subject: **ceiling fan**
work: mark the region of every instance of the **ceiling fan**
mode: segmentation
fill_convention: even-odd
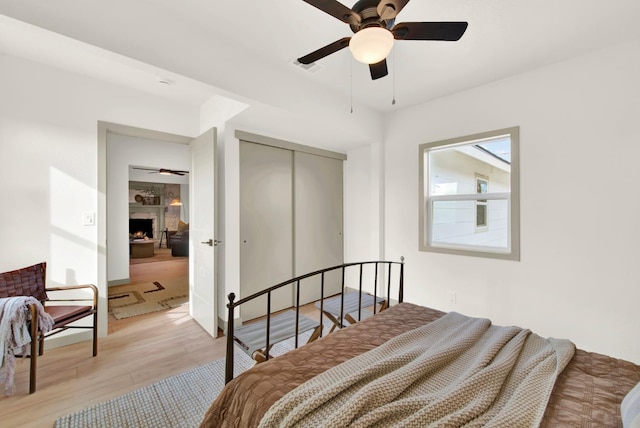
[[[161,168],[152,168],[136,167],[132,167],[132,169],[151,171],[148,173],[158,173],[164,175],[175,175],[184,176],[184,175],[189,173],[189,171],[176,170]]]
[[[459,40],[467,29],[468,22],[405,22],[394,25],[395,17],[410,0],[359,0],[351,9],[335,0],[302,0],[307,3],[348,24],[355,34],[351,37],[345,37],[304,56],[297,59],[301,63],[307,65],[349,46],[355,59],[369,65],[371,76],[373,80],[383,77],[388,74],[386,58],[393,46],[394,40],[422,40],[455,41]]]

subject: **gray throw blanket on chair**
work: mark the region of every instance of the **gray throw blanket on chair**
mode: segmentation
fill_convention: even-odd
[[[31,339],[29,329],[29,321],[31,321],[31,315],[28,305],[35,304],[37,309],[38,317],[38,327],[41,332],[46,333],[52,329],[54,322],[53,318],[45,312],[41,303],[36,298],[25,296],[17,296],[19,297],[3,298],[0,299],[0,383],[5,383],[5,395],[12,395],[14,391],[15,355],[16,351],[24,356],[30,351],[27,345],[31,343]]]
[[[390,340],[381,346],[347,361],[313,378],[287,394],[272,406],[260,423],[260,427],[462,427],[538,427],[556,378],[572,357],[575,346],[567,340],[545,339],[521,328],[492,326],[489,320],[468,317],[452,312],[433,322]]]

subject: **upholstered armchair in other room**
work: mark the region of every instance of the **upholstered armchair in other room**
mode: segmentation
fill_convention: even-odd
[[[98,292],[96,287],[90,284],[47,288],[45,284],[46,278],[46,263],[43,262],[32,266],[8,272],[0,273],[0,298],[23,296],[32,296],[39,300],[43,305],[46,312],[51,315],[54,321],[53,329],[44,335],[37,327],[37,317],[32,317],[32,323],[31,328],[32,336],[30,376],[30,394],[36,391],[36,363],[38,355],[43,355],[44,349],[44,338],[59,333],[68,329],[93,329],[93,356],[97,356],[98,308]],[[79,290],[86,289],[90,291],[92,297],[68,299],[68,293],[58,293],[70,290]],[[91,326],[81,325],[69,325],[90,315],[93,319]],[[49,298],[57,295],[61,297],[55,299]],[[33,315],[36,308],[30,308]],[[39,346],[36,353],[36,342]]]
[[[184,257],[189,255],[189,229],[181,232],[177,232],[174,236],[171,237],[171,252],[174,257],[180,256]]]
[[[179,221],[177,233],[171,237],[171,242],[172,256],[189,256],[189,224],[182,221]]]

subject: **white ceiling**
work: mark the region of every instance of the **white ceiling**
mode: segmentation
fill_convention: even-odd
[[[32,0],[0,0],[0,51],[43,62],[199,105],[213,94],[229,95],[239,100],[250,99],[277,105],[279,97],[294,93],[315,97],[322,92],[349,103],[352,94],[355,105],[383,112],[416,104],[527,71],[640,36],[640,1],[636,0],[412,0],[397,17],[396,22],[425,21],[468,21],[468,30],[459,42],[397,41],[389,60],[389,76],[372,82],[367,66],[353,61],[347,48],[319,61],[320,71],[312,73],[291,65],[294,59],[352,33],[347,25],[300,0],[213,0],[113,0],[104,2],[81,0],[36,1]],[[176,84],[170,86],[157,84],[157,78],[168,78]],[[56,37],[39,27],[68,37]],[[397,105],[390,105],[395,92]],[[355,1],[343,1],[350,8]]]

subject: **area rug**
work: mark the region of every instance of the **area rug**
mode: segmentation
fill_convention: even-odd
[[[55,424],[54,428],[151,428],[182,427],[187,428],[198,427],[208,409],[224,386],[225,359],[220,359],[131,392],[58,419]],[[236,345],[234,356],[234,376],[237,376],[254,365],[255,362]],[[271,354],[277,356],[294,349],[294,338],[275,344]],[[311,332],[299,335],[299,343],[305,343]]]
[[[158,382],[58,419],[55,424],[55,428],[73,428],[96,427],[111,428],[115,427],[144,428],[177,427],[189,428],[198,426],[207,410],[224,386],[225,359],[220,359]],[[236,376],[251,367],[254,362],[243,352],[236,349],[234,367]]]
[[[146,283],[134,285],[124,285],[109,287],[108,294],[108,305],[110,314],[117,319],[121,319],[172,308],[188,303],[188,293],[189,289],[188,282],[188,277],[180,277],[159,280],[152,283]]]

